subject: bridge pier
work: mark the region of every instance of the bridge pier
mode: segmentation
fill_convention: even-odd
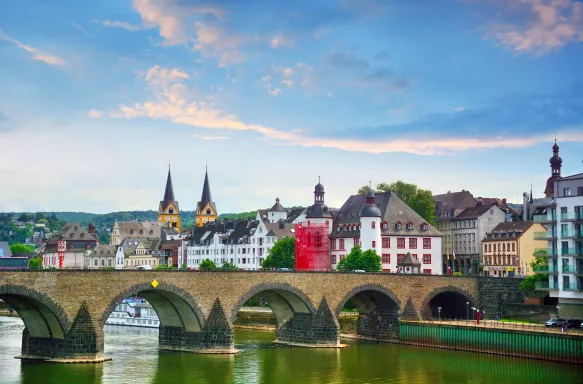
[[[357,335],[363,338],[381,341],[386,341],[399,339],[399,320],[397,311],[385,310],[378,309],[372,312],[359,314],[357,322]]]
[[[276,328],[276,339],[275,343],[293,346],[317,348],[341,348],[345,346],[339,343],[339,326],[337,321],[330,310],[325,299],[323,299],[318,310],[315,314],[309,313],[294,313],[292,317]]]

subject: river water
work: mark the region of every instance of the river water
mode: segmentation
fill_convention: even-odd
[[[101,364],[49,364],[25,363],[13,358],[20,354],[23,325],[19,318],[0,316],[0,383],[45,384],[61,383],[74,384],[103,383],[158,383],[162,384],[183,383],[239,383],[243,384],[264,383],[290,384],[377,383],[416,383],[439,384],[476,383],[499,384],[514,383],[574,384],[583,383],[583,367],[508,357],[385,344],[345,341],[350,346],[341,350],[290,348],[273,345],[274,333],[250,330],[236,330],[236,347],[242,351],[236,355],[205,355],[157,351],[158,330],[115,326],[105,326],[105,354],[114,360]]]

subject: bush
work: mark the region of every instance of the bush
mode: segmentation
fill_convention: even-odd
[[[203,260],[200,265],[200,270],[216,270],[217,268],[214,262],[211,260],[207,258],[208,259]]]

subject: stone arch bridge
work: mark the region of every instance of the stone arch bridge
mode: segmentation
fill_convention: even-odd
[[[22,358],[52,361],[75,361],[96,362],[105,360],[103,334],[104,323],[118,303],[128,297],[136,294],[145,298],[151,303],[160,318],[159,349],[212,353],[235,353],[233,324],[242,305],[253,296],[260,295],[271,307],[277,319],[276,336],[278,342],[297,346],[340,347],[338,315],[349,299],[358,307],[357,333],[361,336],[381,340],[398,338],[398,319],[415,320],[437,317],[437,307],[441,307],[441,317],[465,317],[468,305],[488,309],[492,314],[496,312],[501,295],[491,293],[496,289],[506,292],[503,281],[511,282],[510,286],[517,287],[518,279],[502,279],[370,273],[308,272],[254,272],[232,271],[216,272],[194,271],[37,271],[33,272],[0,272],[0,298],[17,310],[25,325],[22,338]]]

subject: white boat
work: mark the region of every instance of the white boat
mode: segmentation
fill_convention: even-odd
[[[159,328],[159,318],[151,305],[144,298],[128,298],[119,303],[106,321],[105,325],[115,325],[141,327],[152,328]]]

